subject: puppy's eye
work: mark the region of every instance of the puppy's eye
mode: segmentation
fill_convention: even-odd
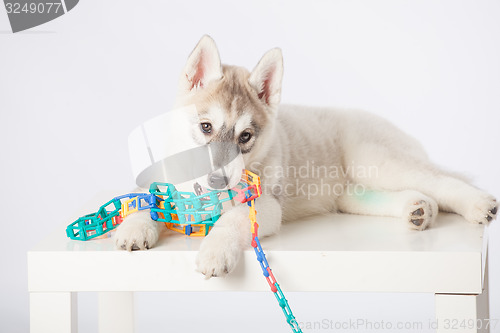
[[[240,135],[239,140],[239,142],[243,144],[248,142],[252,138],[252,134],[248,132],[244,132]]]
[[[212,124],[207,122],[203,123],[201,123],[200,126],[202,132],[208,134],[210,134],[212,131]]]

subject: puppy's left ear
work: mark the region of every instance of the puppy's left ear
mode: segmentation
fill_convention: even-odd
[[[211,82],[222,78],[222,68],[218,50],[214,41],[210,36],[204,35],[199,42],[190,55],[182,73],[181,82],[182,89],[185,91],[190,91],[199,88],[203,88]]]
[[[276,48],[267,52],[261,59],[250,75],[249,80],[250,85],[256,90],[260,99],[269,106],[277,106],[280,102],[282,78],[283,74],[283,61],[281,49]]]

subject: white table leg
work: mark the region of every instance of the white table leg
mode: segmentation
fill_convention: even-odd
[[[77,294],[70,292],[30,292],[30,333],[44,333],[48,332],[55,333],[77,333]]]
[[[495,324],[495,322],[490,322],[489,315],[488,280],[488,271],[486,265],[483,289],[483,293],[479,295],[463,295],[441,294],[436,294],[435,299],[436,317],[438,326],[436,331],[439,333],[451,332],[458,333],[480,333],[490,333],[490,326]]]
[[[436,294],[435,297],[436,319],[438,324],[437,333],[445,333],[449,332],[464,333],[476,333],[477,331],[475,327],[476,317],[476,295],[460,295]]]
[[[490,333],[490,326],[496,325],[496,322],[487,322],[490,320],[489,305],[489,278],[488,280],[489,275],[488,268],[488,258],[486,258],[485,265],[483,285],[483,290],[482,294],[478,295],[476,299],[476,308],[477,318],[480,318],[482,321],[482,327],[478,328],[478,332],[485,333]]]
[[[104,333],[133,333],[134,329],[134,315],[133,292],[99,292],[98,301],[98,322],[99,332]]]

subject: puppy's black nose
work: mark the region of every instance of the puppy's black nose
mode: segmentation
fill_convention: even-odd
[[[215,174],[212,174],[208,175],[208,185],[213,189],[221,189],[227,186],[229,182],[228,178],[226,176],[220,175],[213,173]]]

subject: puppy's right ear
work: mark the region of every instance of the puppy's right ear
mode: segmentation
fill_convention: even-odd
[[[180,79],[181,92],[186,92],[205,87],[209,83],[222,78],[222,68],[218,50],[213,39],[209,35],[204,35],[192,52],[189,57]]]
[[[268,105],[275,107],[280,103],[281,85],[283,74],[283,59],[281,49],[275,48],[266,53],[259,62],[250,75],[249,80],[250,85],[254,87],[258,94],[259,99]]]

